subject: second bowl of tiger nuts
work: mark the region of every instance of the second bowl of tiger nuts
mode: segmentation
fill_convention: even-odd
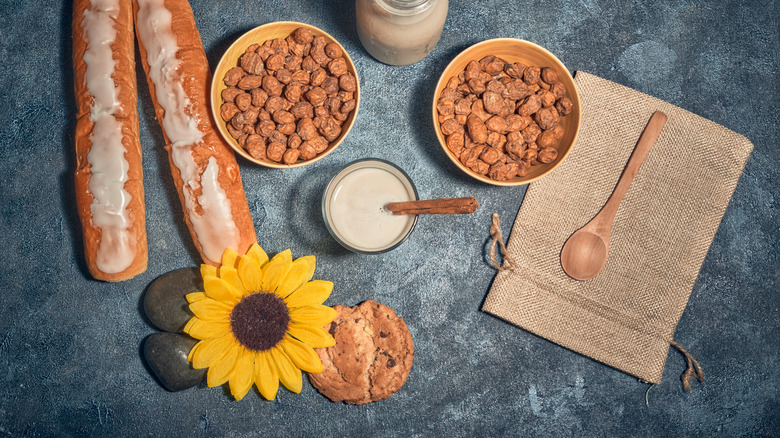
[[[345,50],[332,36],[313,26],[296,22],[274,22],[254,28],[241,36],[226,50],[214,73],[211,89],[211,108],[220,133],[236,152],[252,162],[272,168],[286,168],[299,167],[318,161],[332,152],[344,139],[352,128],[358,110],[360,97],[359,82],[354,64]]]
[[[508,38],[498,38],[477,43],[457,55],[444,70],[435,90],[432,111],[436,135],[447,156],[464,172],[481,181],[494,185],[509,186],[527,184],[552,171],[568,154],[577,137],[580,125],[580,99],[572,76],[558,58],[542,47],[527,41]]]

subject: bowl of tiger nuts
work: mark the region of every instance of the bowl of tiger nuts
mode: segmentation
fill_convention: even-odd
[[[542,47],[527,41],[508,38],[498,38],[477,43],[457,55],[444,70],[435,89],[432,111],[436,135],[444,151],[454,164],[470,176],[489,184],[507,186],[527,184],[552,171],[568,154],[578,135],[581,117],[579,96],[572,76],[558,58]]]
[[[345,49],[329,34],[313,26],[296,22],[273,22],[250,30],[237,39],[226,51],[215,70],[211,86],[211,109],[221,135],[239,155],[255,163],[271,168],[293,168],[313,163],[328,155],[340,145],[351,129],[358,111],[360,91],[355,66]]]

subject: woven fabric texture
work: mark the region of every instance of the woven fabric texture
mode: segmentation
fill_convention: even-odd
[[[584,72],[576,72],[575,81],[581,98],[582,116],[580,134],[568,157],[550,174],[531,184],[516,218],[507,245],[508,253],[518,266],[515,270],[498,272],[483,306],[483,310],[544,338],[648,382],[660,383],[674,330],[684,310],[706,255],[753,146],[746,138],[719,125],[653,97]],[[656,109],[667,114],[668,121],[624,197],[614,221],[606,266],[596,278],[580,282],[567,277],[560,265],[560,250],[569,236],[595,216],[611,194],[649,118]]]

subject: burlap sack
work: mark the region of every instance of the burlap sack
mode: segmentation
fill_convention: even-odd
[[[674,330],[683,312],[704,259],[753,146],[746,138],[710,121],[645,94],[580,71],[575,78],[582,100],[582,120],[580,134],[569,156],[553,172],[530,185],[513,226],[507,247],[507,256],[513,260],[517,269],[498,272],[483,306],[483,310],[549,340],[649,382],[660,383]],[[560,267],[560,250],[570,235],[590,220],[608,199],[645,125],[656,109],[668,114],[668,121],[625,196],[615,218],[606,266],[596,278],[583,282],[570,279]],[[682,350],[690,364],[693,359]]]

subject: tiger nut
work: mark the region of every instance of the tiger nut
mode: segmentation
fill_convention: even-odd
[[[339,77],[347,72],[347,64],[344,58],[338,58],[334,59],[327,64],[329,70],[332,75]]]
[[[263,76],[255,75],[245,75],[236,84],[239,89],[247,91],[258,87],[262,85]]]
[[[279,53],[274,53],[265,60],[265,66],[268,71],[276,71],[283,68],[285,64],[286,58],[285,56]]]
[[[251,104],[251,94],[243,92],[235,97],[234,102],[237,108],[241,111],[247,111]]]
[[[453,118],[444,121],[441,126],[441,130],[443,135],[447,136],[453,134],[457,132],[462,131],[463,127]]]
[[[557,101],[555,107],[561,116],[565,116],[571,112],[573,104],[571,100],[567,97],[563,97]]]
[[[536,142],[540,148],[544,148],[554,146],[557,141],[555,137],[555,132],[552,130],[546,130],[541,133],[537,138]]]
[[[523,79],[528,85],[536,84],[539,81],[541,69],[538,67],[532,66],[528,67],[524,70]]]
[[[481,154],[479,158],[488,164],[492,164],[499,161],[503,155],[499,150],[493,147],[485,147]]]
[[[280,162],[282,160],[284,153],[287,149],[285,144],[278,142],[273,142],[268,145],[266,152],[267,157],[271,160],[276,162]]]
[[[282,160],[285,164],[293,164],[297,162],[299,157],[300,157],[300,151],[296,149],[286,149],[283,155]]]
[[[487,128],[484,122],[480,118],[475,115],[468,116],[466,125],[468,133],[472,140],[476,143],[485,143],[487,139]]]
[[[496,132],[502,134],[508,132],[508,125],[507,120],[501,117],[497,116],[493,116],[485,122],[485,124],[488,130]]]
[[[357,81],[354,75],[350,74],[351,73],[347,73],[342,75],[339,79],[339,85],[342,90],[349,92],[355,92],[357,89]]]
[[[261,57],[255,52],[248,52],[239,57],[239,64],[242,69],[248,73],[252,75],[261,75],[265,73],[264,63]]]
[[[292,34],[293,37],[297,43],[304,45],[312,42],[313,38],[314,38],[310,30],[306,28],[300,27],[293,31]]]
[[[273,113],[272,118],[276,123],[283,124],[295,123],[295,117],[289,111],[280,110]]]
[[[305,93],[307,99],[312,105],[316,107],[322,105],[327,98],[327,92],[323,88],[319,87],[315,87]]]
[[[470,168],[472,170],[479,175],[487,175],[490,167],[487,163],[479,159],[478,158]]]
[[[263,90],[270,96],[281,96],[283,89],[283,85],[275,77],[268,75],[262,77],[261,84]]]
[[[449,150],[453,152],[456,155],[460,155],[464,148],[464,132],[456,132],[446,137],[446,144]]]
[[[317,136],[317,128],[314,124],[312,118],[304,118],[299,120],[297,125],[297,129],[296,131],[303,141],[307,141],[312,139]]]
[[[356,108],[357,104],[356,100],[355,99],[351,99],[344,102],[341,107],[341,113],[345,114],[349,114],[351,112]]]
[[[553,69],[549,67],[546,67],[541,70],[541,80],[548,84],[553,84],[559,82],[559,78],[557,72]]]
[[[321,88],[325,91],[328,96],[334,96],[338,93],[339,89],[339,82],[337,78],[332,76],[328,76],[322,81]]]
[[[522,116],[529,116],[535,114],[541,107],[541,100],[539,96],[535,94],[529,96],[518,106],[517,113]]]
[[[243,91],[235,87],[228,87],[221,91],[221,96],[224,102],[234,102],[235,97],[240,94],[244,92]]]
[[[462,164],[469,168],[473,166],[476,162],[483,149],[482,147],[474,147],[468,148],[463,150],[460,155],[459,158]]]
[[[343,58],[343,51],[337,43],[329,43],[325,45],[324,49],[327,56],[333,59]]]
[[[552,147],[547,147],[538,152],[537,159],[540,162],[545,164],[550,163],[556,159],[558,154],[557,150]]]
[[[238,108],[235,104],[230,102],[226,102],[221,105],[220,110],[220,115],[224,122],[228,122],[237,114],[241,111]]]
[[[322,124],[318,129],[321,134],[329,141],[333,141],[338,138],[342,131],[341,128],[340,123],[332,117],[327,117]]]
[[[233,67],[227,71],[223,80],[226,85],[230,87],[237,85],[240,80],[246,73],[242,68],[238,67]]]
[[[313,107],[310,102],[305,101],[301,101],[294,104],[289,111],[294,115],[296,119],[310,118],[309,119],[314,117]]]
[[[321,136],[317,136],[312,139],[308,141],[314,146],[314,149],[317,154],[324,152],[328,148],[329,144],[328,140]]]

